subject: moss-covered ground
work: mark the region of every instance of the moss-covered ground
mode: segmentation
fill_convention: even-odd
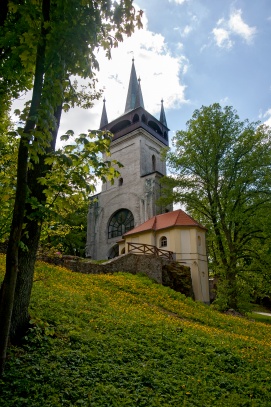
[[[33,327],[25,338],[22,347],[10,347],[4,377],[0,382],[0,407],[47,406],[129,407],[192,406],[204,407],[213,406],[247,406],[252,407],[271,406],[271,325],[244,318],[221,314],[210,307],[197,303],[170,289],[159,285],[145,277],[119,273],[112,275],[83,275],[44,263],[37,263],[30,311]],[[0,277],[4,275],[4,257],[0,255]]]

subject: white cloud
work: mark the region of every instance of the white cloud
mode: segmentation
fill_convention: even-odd
[[[179,42],[176,44],[176,49],[180,50],[179,51],[183,50],[184,46],[183,43]]]
[[[233,10],[230,15],[228,21],[222,18],[218,20],[216,26],[212,31],[214,36],[215,42],[219,47],[224,48],[230,49],[233,45],[235,41],[231,37],[241,37],[248,44],[252,43],[254,37],[257,31],[256,27],[250,27],[242,18],[242,12],[239,8],[238,10]]]
[[[220,103],[222,106],[226,106],[229,105],[230,100],[228,96],[225,97],[221,99],[220,98]]]
[[[232,11],[234,12],[230,15],[229,24],[229,29],[234,33],[242,37],[247,43],[251,43],[251,42],[257,31],[256,27],[251,27],[243,21],[242,16],[242,12],[239,8],[239,10]]]
[[[98,83],[98,87],[104,89],[104,96],[106,100],[106,107],[109,122],[124,113],[126,99],[132,62],[133,57],[135,61],[136,74],[141,78],[141,85],[145,109],[158,118],[161,106],[161,100],[163,97],[165,110],[178,108],[181,104],[186,103],[185,96],[185,86],[180,83],[179,75],[187,72],[189,65],[188,60],[181,55],[176,56],[172,56],[168,48],[164,38],[161,34],[156,34],[148,30],[148,23],[146,15],[144,13],[144,29],[138,30],[130,37],[125,39],[117,48],[112,50],[112,59],[108,61],[101,50],[97,55],[100,67],[100,70],[97,75]],[[63,116],[61,127],[62,133],[70,128],[80,132],[85,132],[89,129],[96,129],[99,127],[102,108],[102,99],[95,103],[94,107],[87,111],[75,109],[71,110]]]
[[[234,42],[230,39],[230,35],[229,33],[226,29],[222,28],[215,28],[211,31],[214,35],[216,44],[220,47],[228,48],[228,49],[232,47],[233,43]]]
[[[266,119],[266,120],[262,123],[271,127],[271,108],[270,108],[261,116]]]
[[[193,27],[189,25],[186,25],[183,30],[182,32],[182,36],[188,36],[189,34],[193,29]]]

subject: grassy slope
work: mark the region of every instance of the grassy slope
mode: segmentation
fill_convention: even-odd
[[[4,380],[0,382],[0,406],[10,407],[34,406],[141,406],[203,406],[271,406],[271,367],[270,362],[271,326],[245,319],[220,314],[209,307],[196,303],[180,294],[156,284],[145,277],[122,274],[111,276],[96,276],[76,274],[61,268],[39,262],[36,271],[31,306],[31,316],[37,325],[25,340],[23,347],[10,349]],[[3,276],[4,258],[0,256],[0,271]]]

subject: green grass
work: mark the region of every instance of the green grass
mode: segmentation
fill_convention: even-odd
[[[267,324],[271,324],[271,316],[261,315],[263,314],[258,314],[254,312],[248,314],[248,317],[256,321],[261,322]]]
[[[209,307],[195,302],[168,288],[160,286],[146,277],[119,273],[114,275],[83,275],[43,263],[37,263],[30,313],[33,321],[33,327],[25,339],[22,347],[10,348],[4,377],[0,384],[0,407],[39,406],[88,406],[92,407],[121,406],[135,407],[184,406],[198,407],[219,406],[245,406],[254,407],[271,405],[271,325],[222,314]],[[4,258],[0,256],[0,272],[3,276]]]

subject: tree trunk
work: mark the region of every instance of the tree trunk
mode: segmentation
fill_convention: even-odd
[[[8,12],[8,0],[1,0],[0,3],[0,26],[3,26],[5,22]]]
[[[236,271],[234,270],[232,270],[227,272],[226,277],[227,290],[228,308],[230,308],[236,310],[238,310],[238,293],[237,286]]]
[[[10,339],[13,344],[19,344],[29,326],[29,321],[30,317],[28,311],[33,283],[34,269],[41,231],[42,225],[42,219],[39,213],[35,214],[30,203],[26,207],[24,222],[25,226],[24,233],[22,237],[22,241],[27,248],[27,250],[20,249],[19,254],[19,272],[17,279],[10,333]],[[33,164],[33,169],[29,170],[28,181],[31,196],[38,200],[43,207],[46,202],[46,197],[43,191],[46,186],[39,184],[39,178],[43,177],[52,167],[44,163],[46,156],[39,156],[39,164]],[[52,133],[52,141],[50,146],[47,150],[47,153],[55,150],[55,145],[63,106],[59,106],[56,110],[55,116],[57,123],[56,129]]]
[[[17,180],[15,200],[11,228],[6,257],[6,273],[1,287],[0,310],[0,322],[1,326],[0,333],[0,377],[3,373],[9,337],[12,313],[14,302],[15,289],[18,273],[18,258],[19,246],[21,239],[27,193],[27,180],[28,152],[29,134],[35,127],[35,122],[32,118],[36,116],[40,103],[42,91],[44,71],[45,51],[45,32],[43,27],[43,21],[49,18],[49,2],[44,0],[42,7],[43,17],[47,17],[42,21],[42,34],[41,41],[38,47],[37,51],[35,73],[35,79],[33,89],[33,93],[29,115],[29,118],[24,129],[24,133],[21,137],[18,154]]]

